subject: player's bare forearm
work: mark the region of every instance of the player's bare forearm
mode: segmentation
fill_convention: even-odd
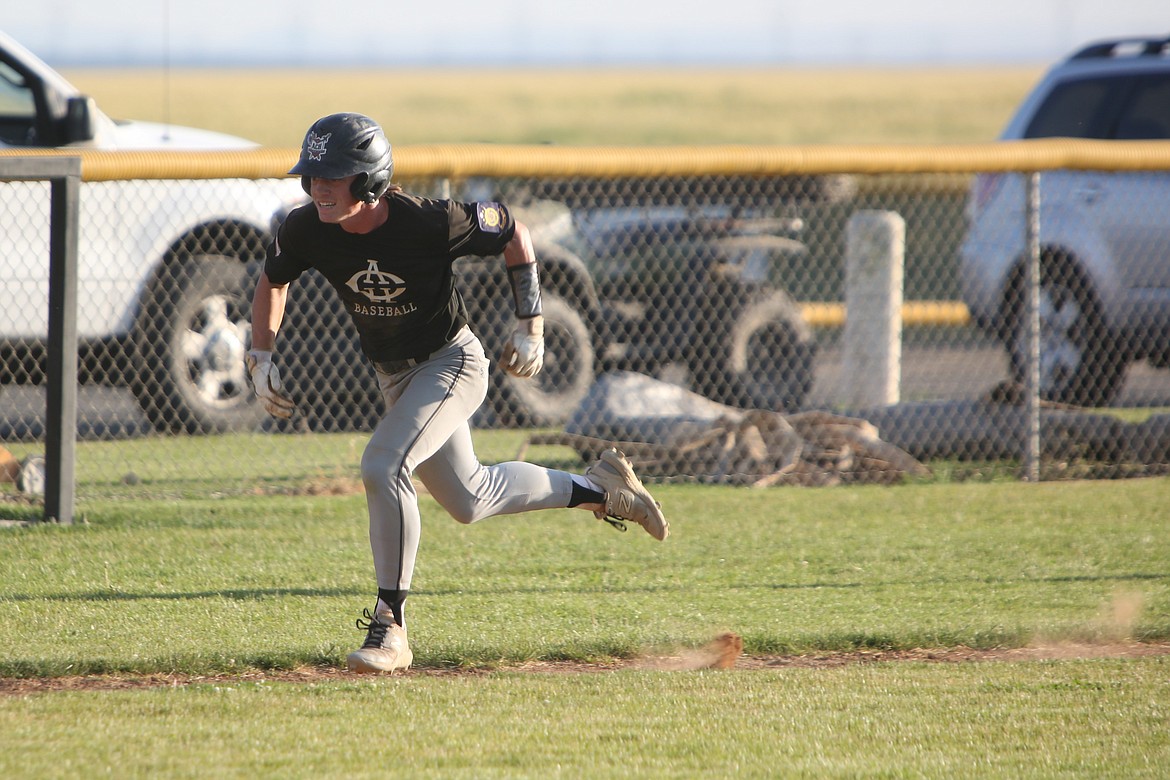
[[[283,320],[287,298],[287,285],[272,285],[266,274],[262,272],[255,291],[252,304],[252,349],[272,351],[275,345],[276,335]]]
[[[506,372],[517,377],[530,378],[539,373],[543,365],[544,345],[544,329],[539,274],[530,234],[526,226],[517,221],[513,237],[505,248],[504,254],[517,322],[516,330],[504,348],[500,362]]]
[[[516,222],[513,237],[506,246],[504,252],[505,263],[509,267],[537,263],[529,229],[522,222]]]

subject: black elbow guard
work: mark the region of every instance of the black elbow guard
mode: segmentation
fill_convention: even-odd
[[[508,277],[512,289],[514,302],[514,310],[518,318],[526,319],[542,315],[542,307],[538,265],[534,263],[508,266]]]

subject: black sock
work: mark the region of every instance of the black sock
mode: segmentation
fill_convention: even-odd
[[[405,590],[389,590],[378,588],[378,598],[389,606],[392,610],[395,622],[400,626],[405,627],[404,616],[404,603],[408,595],[409,591]]]
[[[568,507],[574,507],[584,504],[604,504],[606,498],[604,493],[593,490],[586,487],[573,480],[572,483],[572,489]]]

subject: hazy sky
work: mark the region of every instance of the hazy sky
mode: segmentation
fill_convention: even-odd
[[[442,0],[427,2],[371,0],[361,3],[314,0],[1,0],[5,31],[53,65],[109,64],[178,65],[298,64],[432,64],[759,63],[804,64],[1047,62],[1092,39],[1116,36],[1170,36],[1170,0],[825,0]]]

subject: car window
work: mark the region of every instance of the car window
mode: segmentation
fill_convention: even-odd
[[[1147,77],[1137,81],[1132,95],[1120,114],[1113,137],[1120,140],[1145,140],[1170,139],[1170,74],[1165,76]]]
[[[1107,138],[1110,129],[1108,119],[1110,109],[1119,93],[1130,83],[1127,79],[1111,78],[1091,78],[1067,82],[1057,85],[1039,107],[1024,134],[1025,138],[1067,137],[1076,138]]]
[[[26,145],[35,142],[36,107],[33,92],[22,75],[5,63],[0,62],[0,141],[12,145]]]

